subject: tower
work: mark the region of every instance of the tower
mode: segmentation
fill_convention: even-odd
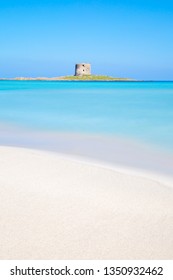
[[[76,64],[75,67],[75,76],[92,75],[91,74],[91,65],[87,63],[83,63],[79,64]]]

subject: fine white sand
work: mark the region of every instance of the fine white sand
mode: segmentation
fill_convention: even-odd
[[[161,180],[157,177],[147,176],[104,166],[63,157],[57,154],[21,148],[0,147],[0,259],[173,259],[173,184],[168,181]]]

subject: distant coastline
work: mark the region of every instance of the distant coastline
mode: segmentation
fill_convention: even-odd
[[[6,78],[0,78],[0,80],[4,80],[21,81],[136,81],[136,80],[128,78],[119,78],[103,75],[85,75],[81,76],[68,76],[50,77],[52,78],[46,77],[24,77]]]

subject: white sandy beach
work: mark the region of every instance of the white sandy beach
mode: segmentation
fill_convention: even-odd
[[[134,172],[103,166],[66,157],[53,153],[21,148],[4,147],[0,147],[0,252],[0,259],[173,259],[173,183],[168,180],[161,180],[155,176],[150,175],[146,176]]]

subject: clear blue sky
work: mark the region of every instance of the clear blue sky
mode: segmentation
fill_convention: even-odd
[[[87,62],[92,63],[92,72],[95,74],[106,74],[119,77],[130,77],[140,79],[152,79],[173,80],[173,0],[56,0],[0,0],[0,77],[29,76],[53,76],[74,74],[74,63]]]

